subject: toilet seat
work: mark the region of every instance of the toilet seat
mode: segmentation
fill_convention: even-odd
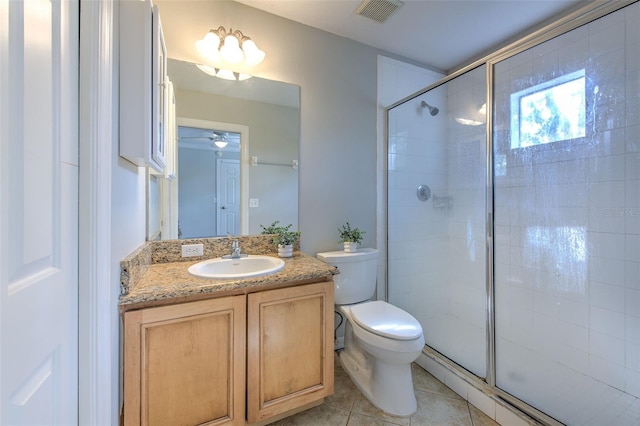
[[[354,305],[350,308],[352,320],[365,330],[372,333],[389,339],[406,341],[418,339],[422,334],[423,330],[419,322],[411,315],[405,311],[395,306],[383,301],[373,301]]]

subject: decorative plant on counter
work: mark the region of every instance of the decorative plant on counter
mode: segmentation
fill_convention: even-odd
[[[345,222],[347,223],[338,229],[339,234],[341,243],[344,243],[344,251],[349,252],[353,252],[357,251],[358,245],[362,243],[365,232],[366,231],[362,231],[357,227],[352,228],[349,222]]]
[[[301,235],[301,231],[291,231],[292,224],[285,226],[278,226],[279,221],[275,221],[270,225],[266,227],[262,225],[259,226],[262,228],[262,234],[273,234],[274,236],[272,242],[278,246],[278,253],[280,257],[292,257],[292,245],[296,243]]]

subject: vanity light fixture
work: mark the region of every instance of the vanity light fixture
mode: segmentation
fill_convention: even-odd
[[[195,45],[200,55],[209,62],[219,66],[198,65],[200,69],[208,74],[231,80],[237,80],[251,78],[246,74],[241,74],[228,70],[235,65],[242,64],[249,67],[257,65],[263,61],[265,57],[265,53],[258,48],[255,42],[238,30],[233,30],[230,28],[228,32],[224,27],[220,26],[217,30],[212,29],[200,40],[196,41]],[[209,70],[202,69],[204,67],[209,68]],[[246,78],[239,78],[242,76]]]

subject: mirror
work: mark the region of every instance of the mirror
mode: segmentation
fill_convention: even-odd
[[[148,239],[198,238],[224,235],[228,232],[234,235],[248,235],[261,233],[260,225],[268,225],[277,220],[284,224],[292,223],[294,229],[298,229],[298,158],[300,127],[300,87],[293,85],[254,77],[241,81],[224,80],[204,73],[193,63],[168,59],[168,73],[173,89],[175,99],[177,171],[173,179],[150,175],[148,186],[147,224],[156,226],[159,230],[148,229]]]

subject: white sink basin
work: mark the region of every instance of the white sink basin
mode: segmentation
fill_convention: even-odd
[[[206,260],[195,264],[188,268],[188,272],[193,275],[204,278],[219,279],[234,279],[259,276],[273,273],[281,270],[284,266],[284,261],[275,257],[258,255],[250,255],[246,257],[236,258],[218,258]]]

